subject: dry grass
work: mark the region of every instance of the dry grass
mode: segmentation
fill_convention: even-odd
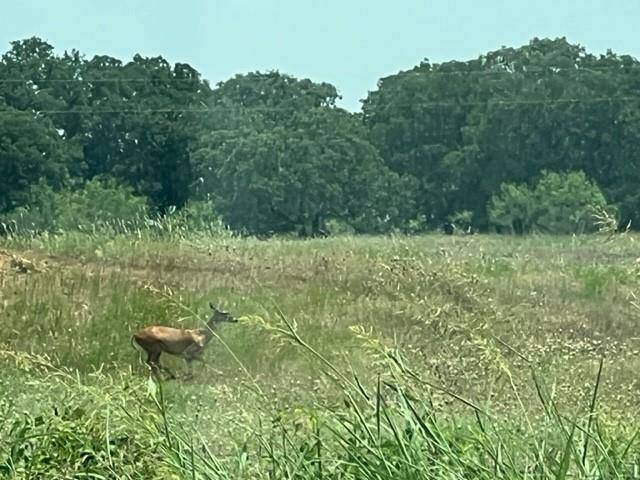
[[[226,449],[224,438],[239,438],[237,425],[254,423],[257,417],[249,411],[263,398],[250,393],[257,388],[268,398],[270,410],[292,415],[305,405],[341,402],[341,390],[321,372],[326,368],[268,329],[283,316],[294,322],[301,337],[322,357],[370,383],[387,368],[377,357],[378,346],[400,350],[421,377],[451,393],[432,390],[429,399],[436,411],[468,415],[469,408],[451,397],[452,392],[509,421],[527,416],[530,422],[545,415],[530,372],[541,374],[558,408],[573,413],[587,412],[599,361],[605,358],[599,397],[611,422],[637,419],[640,412],[637,373],[640,369],[639,309],[633,304],[640,282],[636,237],[627,235],[605,242],[600,237],[406,237],[339,238],[307,241],[197,238],[176,240],[141,241],[127,236],[88,239],[69,235],[68,239],[6,240],[0,270],[0,350],[48,354],[52,362],[86,375],[97,370],[109,375],[129,375],[143,382],[147,375],[129,341],[132,331],[151,322],[176,326],[196,326],[210,299],[244,318],[239,325],[228,326],[206,352],[206,364],[198,366],[194,378],[167,384],[165,394],[176,418],[197,423],[210,443]],[[13,255],[47,267],[26,271],[8,266]],[[183,363],[172,358],[162,358],[172,369],[187,373]],[[10,372],[0,374],[10,384]],[[25,398],[23,408],[33,408]]]

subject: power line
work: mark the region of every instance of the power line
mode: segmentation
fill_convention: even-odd
[[[398,103],[390,103],[389,106],[411,107],[414,106],[440,106],[444,107],[467,106],[518,105],[554,104],[561,104],[598,103],[622,101],[635,101],[640,100],[640,91],[637,97],[632,97],[627,96],[621,97],[604,97],[581,99],[564,99],[542,100],[496,100],[490,99],[483,102],[478,101],[474,102],[432,102]]]
[[[48,114],[54,114],[58,115],[71,114],[87,115],[98,114],[113,114],[117,113],[132,114],[161,113],[200,113],[211,112],[211,109],[186,109],[123,109],[117,110],[113,109],[95,110],[12,110],[0,110],[0,114],[12,115],[13,114],[31,114],[35,115]]]
[[[585,73],[591,73],[607,71],[614,71],[623,72],[640,71],[640,64],[629,65],[581,67],[577,65],[573,67],[557,67],[551,66],[544,68],[529,68],[522,66],[515,68],[503,67],[499,69],[485,70],[457,70],[445,71],[441,69],[448,64],[434,64],[429,70],[420,70],[420,66],[415,67],[417,71],[408,70],[399,72],[383,78],[388,78],[394,76],[414,75],[421,76],[440,75],[444,76],[461,75],[478,76],[529,74],[556,74],[562,72]],[[40,79],[36,80],[28,78],[6,78],[0,79],[0,83],[31,83],[35,84],[58,83],[139,83],[162,82],[178,82],[199,83],[208,82],[208,79],[194,78],[161,78],[139,77],[123,77],[121,78],[78,78],[56,79]],[[466,65],[461,62],[461,66]]]
[[[200,108],[123,109],[89,109],[67,110],[16,110],[0,109],[0,115],[22,115],[26,114],[37,115],[73,115],[122,114],[203,113],[213,113],[222,111],[253,112],[275,112],[279,111],[294,112],[303,109],[299,106],[276,107],[258,106],[231,106],[227,105],[221,106],[215,106]],[[623,102],[640,101],[640,92],[637,96],[603,97],[579,99],[574,98],[546,100],[493,100],[470,102],[433,102],[389,103],[385,108],[394,107],[405,108],[428,107],[502,106],[523,105],[583,104],[590,104],[614,102]],[[312,107],[320,109],[331,109],[340,107]]]
[[[526,66],[510,67],[503,67],[499,69],[483,70],[454,70],[446,71],[441,69],[447,64],[438,64],[431,67],[436,69],[421,70],[419,65],[410,70],[402,71],[384,78],[407,75],[423,75],[427,77],[430,75],[441,75],[445,76],[450,75],[505,75],[528,74],[555,74],[563,72],[580,73],[593,73],[609,71],[627,72],[640,71],[640,64],[613,66],[601,66],[583,67],[579,66],[569,67],[559,67],[551,66],[544,68],[526,68]]]
[[[107,78],[85,79],[80,78],[70,79],[36,79],[38,80],[19,78],[6,78],[0,79],[0,83],[14,83],[18,84],[22,83],[33,84],[60,83],[141,83],[164,82],[178,82],[201,83],[205,81],[200,79],[172,78]]]

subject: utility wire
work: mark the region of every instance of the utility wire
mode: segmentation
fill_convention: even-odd
[[[447,71],[442,68],[448,68],[448,64],[433,64],[429,70],[420,70],[420,66],[416,66],[417,71],[410,70],[402,71],[384,78],[396,76],[413,75],[423,76],[438,75],[448,76],[457,75],[470,75],[479,76],[526,74],[555,74],[563,72],[584,73],[591,73],[611,71],[625,72],[640,71],[640,64],[609,66],[595,66],[585,67],[577,65],[573,67],[557,67],[551,66],[543,68],[528,68],[524,65],[516,67],[503,67],[490,70],[455,70]],[[182,82],[195,83],[206,82],[206,79],[196,78],[161,78],[139,77],[123,77],[121,78],[79,78],[57,79],[40,79],[36,80],[28,78],[6,78],[0,79],[0,83],[31,83],[35,84],[48,83],[136,83],[159,82]],[[461,61],[460,66],[465,65]]]
[[[80,78],[66,79],[37,79],[37,80],[26,78],[0,78],[0,83],[14,83],[18,84],[23,83],[31,84],[52,83],[140,83],[163,82],[179,82],[200,83],[204,80],[198,79],[174,78],[106,78],[84,79]]]
[[[300,106],[289,106],[285,107],[279,106],[270,107],[266,106],[236,106],[224,105],[218,106],[214,105],[210,107],[194,108],[170,108],[148,109],[88,109],[66,110],[34,110],[0,109],[0,115],[22,115],[26,114],[37,115],[45,114],[60,115],[82,115],[105,114],[139,114],[172,113],[214,113],[218,111],[240,111],[249,113],[256,111],[272,112],[279,111],[300,111]],[[640,93],[636,96],[604,97],[579,99],[575,98],[544,100],[494,100],[470,102],[426,102],[396,103],[392,102],[387,105],[385,109],[391,107],[409,108],[424,107],[450,107],[483,106],[542,105],[567,104],[591,104],[613,102],[633,102],[640,101]],[[330,109],[339,107],[320,106],[315,108],[325,108]]]

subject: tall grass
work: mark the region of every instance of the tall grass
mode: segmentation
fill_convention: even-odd
[[[600,237],[414,237],[346,237],[310,241],[245,239],[185,233],[144,237],[134,233],[17,236],[0,239],[0,473],[15,478],[343,478],[638,478],[637,336],[639,267],[633,234],[606,242]],[[241,323],[224,329],[206,350],[206,363],[197,366],[193,378],[167,382],[151,377],[128,340],[137,328],[150,324],[197,326],[210,299],[241,317]],[[31,260],[34,269],[17,269],[13,256]],[[183,361],[162,357],[174,371],[185,372]]]
[[[603,372],[601,362],[580,412],[562,413],[543,379],[533,367],[530,375],[545,415],[540,418],[501,418],[466,399],[430,384],[413,371],[399,352],[371,339],[363,347],[378,353],[377,376],[372,383],[331,362],[311,347],[292,325],[285,317],[279,325],[262,324],[274,337],[292,342],[325,369],[325,375],[339,388],[335,403],[313,401],[288,413],[273,407],[264,391],[246,390],[242,408],[249,409],[250,422],[236,423],[238,440],[228,439],[227,444],[213,450],[197,424],[180,423],[172,415],[172,408],[167,402],[162,381],[151,377],[146,384],[95,372],[82,381],[71,372],[54,367],[45,357],[13,354],[14,367],[35,376],[38,387],[64,395],[65,403],[49,401],[51,410],[15,417],[6,432],[9,438],[0,470],[10,476],[25,477],[79,475],[95,478],[197,478],[220,479],[250,478],[317,479],[430,479],[451,478],[496,479],[637,478],[640,467],[636,427],[609,425],[598,409],[598,392]],[[438,389],[465,407],[462,413],[452,414],[434,408],[432,394]],[[232,423],[237,417],[231,412],[220,419]]]

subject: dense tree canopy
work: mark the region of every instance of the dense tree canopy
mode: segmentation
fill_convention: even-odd
[[[220,212],[233,228],[258,233],[296,231],[307,234],[319,234],[328,219],[345,221],[359,231],[382,231],[401,226],[411,214],[411,198],[403,197],[405,190],[402,179],[385,166],[377,151],[366,139],[366,131],[354,115],[335,107],[336,90],[328,85],[301,81],[276,73],[252,74],[225,82],[213,94],[212,109],[222,106],[201,142],[201,147],[196,156],[200,175],[203,180],[201,191],[213,196]]]
[[[212,202],[212,212],[237,231],[259,234],[290,232],[316,235],[337,222],[359,232],[413,231],[436,227],[460,217],[482,231],[494,225],[496,201],[506,189],[534,187],[544,171],[558,172],[557,179],[568,179],[560,172],[583,171],[584,185],[596,187],[617,210],[621,220],[640,226],[640,63],[634,58],[609,52],[598,57],[563,39],[535,39],[521,48],[502,48],[470,61],[433,64],[425,60],[413,69],[383,78],[363,102],[362,113],[351,113],[339,108],[336,87],[275,72],[240,74],[212,88],[190,65],[137,55],[128,62],[107,56],[85,57],[76,50],[57,55],[52,45],[35,38],[13,42],[0,61],[0,215],[29,203],[30,187],[37,184],[56,190],[80,188],[93,179],[116,181],[147,201],[152,211],[161,213],[199,199]]]
[[[424,212],[436,223],[459,210],[472,210],[476,226],[487,227],[486,203],[504,181],[533,181],[541,170],[582,170],[600,185],[610,200],[620,205],[623,216],[640,223],[637,195],[629,185],[639,185],[640,158],[632,132],[636,131],[640,96],[640,64],[633,58],[610,53],[597,57],[564,40],[535,40],[519,49],[504,48],[468,62],[452,62],[436,65],[425,62],[413,69],[381,80],[377,91],[370,93],[363,106],[364,120],[371,133],[371,138],[390,167],[396,171],[413,175],[421,182],[416,200]]]
[[[27,200],[30,185],[42,177],[51,185],[59,188],[68,183],[73,160],[79,161],[76,149],[63,141],[49,119],[35,116],[29,112],[20,111],[5,105],[0,112],[0,211],[7,211],[24,204]]]

